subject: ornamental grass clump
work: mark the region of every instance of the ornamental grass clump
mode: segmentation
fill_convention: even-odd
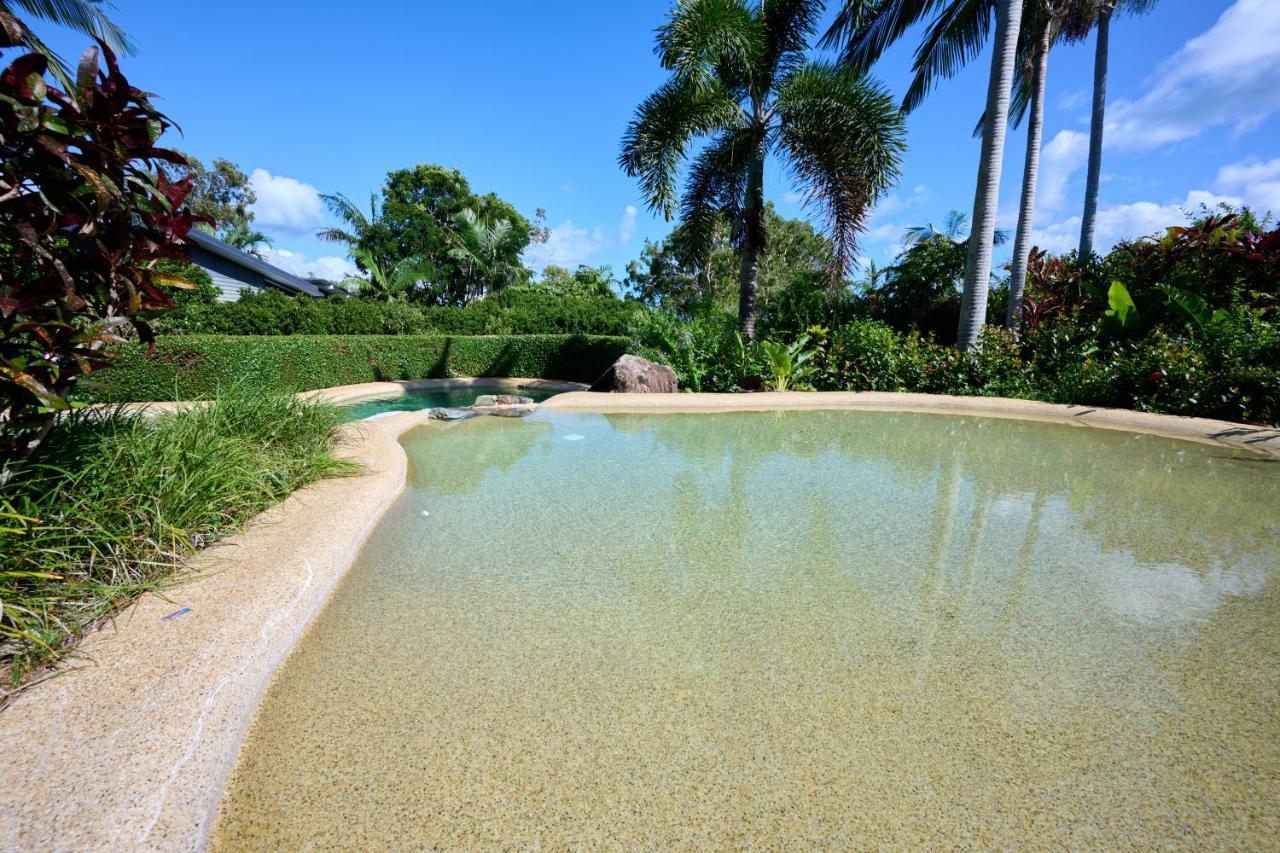
[[[241,528],[247,520],[318,478],[352,473],[355,465],[334,455],[341,413],[335,406],[285,395],[236,389],[207,405],[149,417],[131,415],[122,410],[78,410],[61,423],[35,455],[15,465],[0,502],[0,656],[8,672],[0,686],[0,703],[31,677],[33,672],[62,658],[74,641],[96,622],[115,613],[142,593],[168,583],[198,549]]]

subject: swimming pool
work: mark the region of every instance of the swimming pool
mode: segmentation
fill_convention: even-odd
[[[349,422],[388,412],[417,410],[436,407],[457,407],[470,406],[477,396],[487,394],[513,394],[530,398],[538,403],[560,392],[533,388],[512,389],[508,386],[498,385],[471,384],[463,387],[410,389],[403,395],[362,401],[343,407],[344,421]]]
[[[405,435],[411,482],[267,692],[224,797],[214,847],[709,846],[1268,846],[1280,822],[1280,464],[1243,452],[1122,432],[976,417],[846,411],[641,415],[575,414],[542,410],[522,421],[494,418],[428,426]]]

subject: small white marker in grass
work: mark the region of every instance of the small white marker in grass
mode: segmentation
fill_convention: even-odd
[[[563,440],[568,441],[578,441],[583,440],[585,436],[578,434],[570,434],[563,436]]]
[[[429,517],[431,514],[428,510],[423,510],[420,514],[424,517]]]

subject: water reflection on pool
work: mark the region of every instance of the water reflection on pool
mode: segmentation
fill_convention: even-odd
[[[489,417],[410,433],[411,486],[375,532],[360,559],[269,690],[240,759],[215,836],[216,846],[745,846],[1103,845],[1272,846],[1280,826],[1280,465],[1235,451],[1126,433],[1012,421],[917,414],[826,412],[600,416],[541,411],[523,422]]]

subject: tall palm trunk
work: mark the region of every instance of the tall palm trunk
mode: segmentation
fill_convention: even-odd
[[[966,265],[966,273],[956,345],[968,351],[976,346],[985,320],[992,258],[996,213],[1012,80],[1014,72],[1022,10],[1022,0],[999,0],[997,8],[997,25],[989,80],[985,126]]]
[[[1020,325],[1037,189],[1040,152],[1042,140],[1047,64],[1051,40],[1051,23],[1046,20],[1035,44],[1032,59],[1030,114],[1028,120],[1027,144],[1020,209],[1013,255],[1006,315],[1006,327],[1016,328]]]
[[[762,132],[748,167],[746,191],[743,212],[741,252],[742,256],[739,286],[739,321],[741,333],[746,340],[753,341],[755,332],[755,318],[760,257],[765,241],[763,182],[763,171],[766,149],[764,134]]]
[[[1096,31],[1096,42],[1093,95],[1087,178],[1078,257],[1086,261],[1092,254],[1102,155],[1109,48],[1109,27],[1113,6],[1109,4],[1099,15]]]

